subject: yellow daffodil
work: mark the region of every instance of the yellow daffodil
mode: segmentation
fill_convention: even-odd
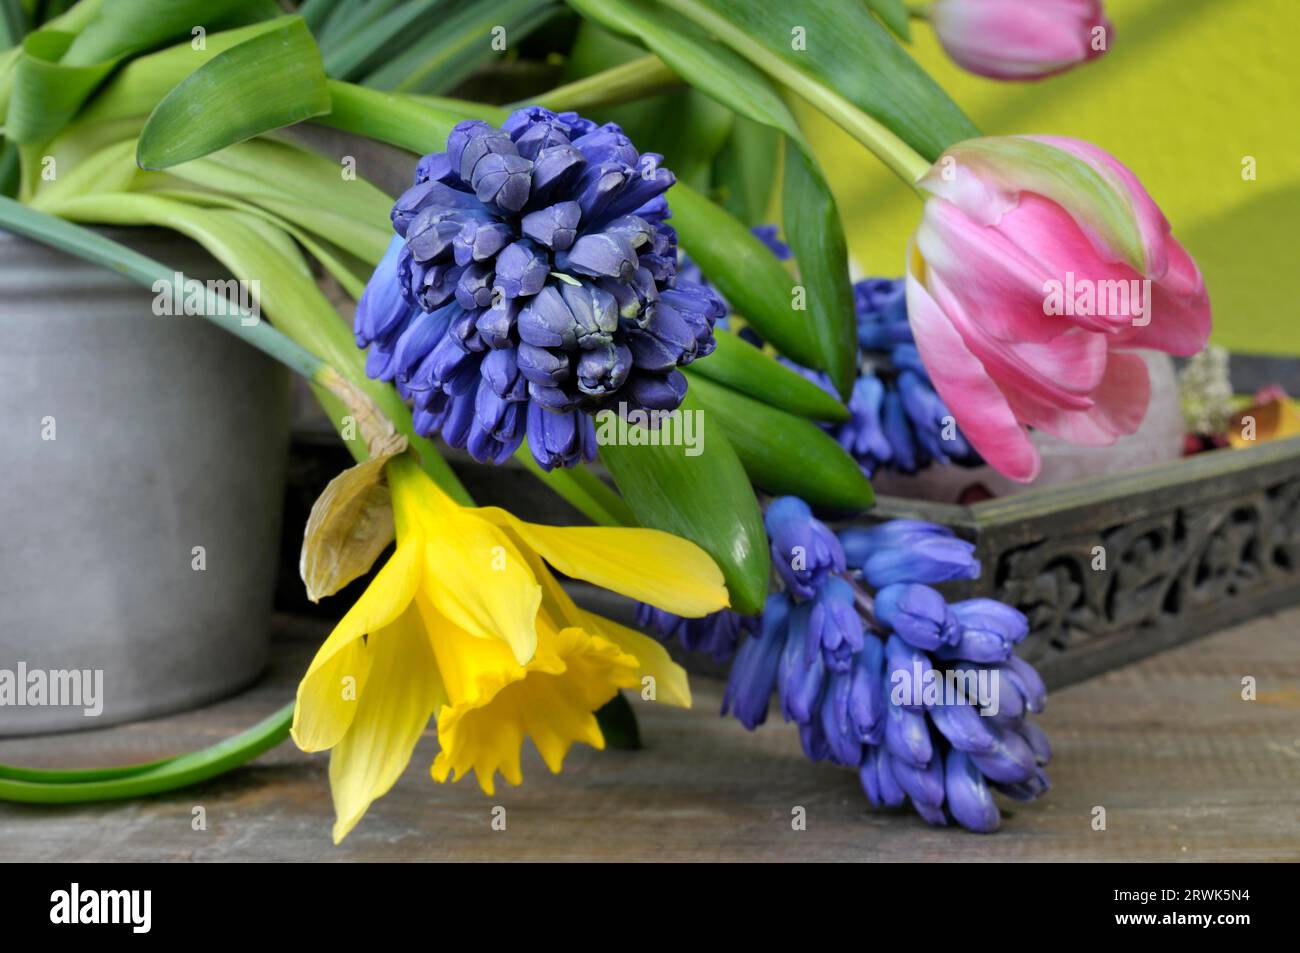
[[[686,707],[691,702],[685,674],[656,640],[576,606],[546,566],[684,616],[701,616],[729,605],[721,574],[709,556],[694,544],[662,532],[638,528],[552,527],[523,522],[502,509],[461,507],[445,494],[404,454],[386,464],[397,542],[396,551],[319,650],[298,690],[292,737],[304,751],[331,750],[330,778],[336,812],[335,843],[347,835],[375,799],[383,795],[404,771],[417,741],[435,713],[441,750],[431,768],[435,780],[458,779],[473,769],[483,790],[491,795],[497,770],[512,784],[521,783],[520,752],[525,735],[533,740],[548,767],[555,773],[575,740],[602,749],[604,740],[593,713],[623,688],[638,687],[643,696]]]

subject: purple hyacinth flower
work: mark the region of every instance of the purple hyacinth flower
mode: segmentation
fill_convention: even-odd
[[[576,202],[564,201],[525,215],[521,220],[521,229],[525,236],[553,251],[564,251],[571,247],[576,237],[580,216],[580,208]]]
[[[980,564],[973,556],[974,548],[972,544],[954,537],[933,536],[873,549],[858,566],[868,584],[878,589],[900,582],[916,582],[932,584],[954,580],[978,578]]]
[[[989,833],[996,831],[1000,825],[1000,813],[993,799],[992,793],[982,773],[966,752],[954,748],[949,750],[945,759],[945,792],[948,809],[956,821],[967,829],[978,832]]]
[[[995,744],[987,751],[973,751],[968,753],[972,761],[985,776],[992,781],[1011,784],[1023,782],[1033,776],[1038,765],[1036,755],[1024,738],[1013,729],[995,724],[992,729],[995,736]]]
[[[532,162],[522,156],[494,153],[483,157],[474,167],[471,182],[476,198],[486,204],[491,204],[503,212],[519,212],[527,202],[530,193]]]
[[[918,649],[931,650],[956,643],[962,634],[956,616],[940,593],[926,585],[911,583],[893,583],[879,590],[875,597],[874,611],[878,620],[902,639]]]
[[[873,637],[865,640],[862,649],[853,660],[852,681],[852,693],[850,699],[850,715],[857,738],[866,744],[877,745],[883,742],[885,710],[888,703],[883,670],[885,658],[882,644],[879,639]]]
[[[941,825],[946,823],[943,808],[945,796],[943,758],[935,756],[923,767],[898,758],[891,759],[890,767],[898,784],[911,799],[914,807],[932,824]]]
[[[843,765],[856,766],[860,763],[862,755],[862,743],[855,728],[851,713],[851,704],[853,684],[852,675],[848,672],[832,672],[829,677],[818,713],[823,735],[826,740],[829,756],[834,763]]]
[[[997,742],[990,719],[980,715],[973,704],[960,703],[956,704],[941,704],[930,707],[928,712],[937,729],[953,747],[969,752],[990,752]]]
[[[892,461],[894,450],[883,429],[882,416],[885,387],[878,377],[867,374],[859,377],[854,384],[847,407],[850,414],[849,420],[840,425],[835,432],[836,439],[853,458],[871,475],[879,465]]]
[[[547,410],[536,403],[529,402],[526,433],[529,447],[537,463],[547,472],[557,467],[566,468],[581,463],[595,460],[597,449],[595,429],[591,417],[578,411],[556,412]]]
[[[978,598],[955,603],[950,607],[960,626],[960,638],[939,651],[939,657],[990,663],[1006,661],[1012,656],[1014,646],[1028,634],[1028,621],[1024,614],[1011,607],[992,599]]]
[[[807,648],[807,630],[810,608],[806,603],[794,607],[789,614],[787,639],[779,665],[778,678],[783,714],[786,720],[804,723],[812,720],[821,695],[826,668],[821,653],[816,651],[810,653]]]
[[[849,566],[860,569],[867,558],[878,549],[895,548],[931,537],[954,538],[953,531],[940,525],[913,519],[893,519],[868,527],[847,527],[838,534]],[[972,551],[974,546],[967,545]]]
[[[927,682],[932,676],[933,667],[928,654],[913,647],[894,635],[886,639],[884,652],[885,656],[884,677],[888,686],[890,703],[912,711],[923,712],[925,708]]]
[[[898,783],[892,768],[890,755],[884,747],[869,747],[860,768],[860,777],[863,789],[872,805],[878,807],[898,807],[905,801],[906,794]]]
[[[852,669],[853,655],[863,648],[863,622],[855,607],[855,596],[852,586],[841,578],[832,576],[826,579],[816,592],[809,617],[807,636],[809,652],[822,651],[828,669],[837,673],[847,673]]]
[[[675,369],[665,374],[636,370],[630,375],[627,382],[628,402],[632,409],[659,410],[666,411],[677,409],[685,395],[687,384],[685,376],[679,371]]]
[[[836,537],[821,521],[816,519],[805,502],[795,497],[776,498],[768,507],[764,519],[769,538],[773,563],[788,588],[798,598],[811,599],[828,574],[845,571],[844,553]]]
[[[924,714],[892,703],[886,707],[884,746],[894,757],[902,759],[917,766],[923,766],[928,763],[933,754],[927,719]]]
[[[447,137],[446,150],[420,159],[412,185],[394,204],[391,215],[397,237],[372,277],[356,315],[357,346],[368,347],[367,373],[396,383],[403,398],[414,402],[417,433],[440,432],[451,446],[467,447],[477,459],[502,461],[526,428],[537,436],[530,444],[542,466],[569,466],[590,456],[592,425],[538,416],[530,407],[565,415],[613,409],[674,410],[682,403],[687,381],[677,368],[713,350],[712,328],[723,307],[712,292],[689,284],[677,290],[677,240],[664,194],[675,180],[656,154],[641,154],[614,124],[599,126],[577,115],[533,106],[514,111],[500,129],[475,119],[458,123]],[[524,382],[506,398],[490,382],[484,395],[467,376],[501,365],[451,355],[450,345],[466,353],[510,351]],[[630,335],[648,331],[676,344],[667,358],[634,345]],[[423,315],[453,304],[460,310],[447,320],[440,339],[427,341],[434,326]]]
[[[792,604],[787,594],[775,593],[768,597],[764,607],[760,631],[743,642],[737,652],[728,679],[722,705],[722,714],[732,713],[747,729],[753,730],[766,720],[771,696],[776,688],[779,667],[786,640],[788,618]]]
[[[397,281],[397,269],[403,243],[401,237],[394,237],[375,271],[379,279],[368,283],[357,305],[354,323],[355,338],[358,346],[364,348],[372,342],[388,337],[389,332],[412,320],[414,308],[401,293]]]
[[[864,349],[889,351],[897,344],[911,342],[913,338],[906,311],[905,281],[881,278],[859,281],[854,286],[854,297],[857,316],[859,345]]]
[[[922,449],[917,442],[902,402],[902,397],[896,389],[887,388],[883,399],[881,415],[882,429],[891,447],[891,463],[894,469],[910,474],[916,472],[923,463]]]
[[[1038,714],[1044,710],[1046,701],[1046,687],[1036,670],[1027,662],[1017,656],[1013,655],[997,668],[999,676],[1005,679],[1022,697],[1027,710]]]

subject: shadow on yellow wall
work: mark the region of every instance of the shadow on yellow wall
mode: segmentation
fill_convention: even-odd
[[[1098,143],[1131,167],[1142,180],[1204,272],[1214,308],[1216,342],[1238,351],[1300,354],[1300,49],[1300,0],[1106,0],[1107,13],[1115,25],[1112,48],[1106,56],[1062,76],[1031,84],[1000,83],[965,74],[948,61],[925,23],[914,24],[911,52],[987,134],[1046,133],[1075,136]],[[863,274],[900,275],[905,246],[920,209],[913,195],[861,147],[820,116],[807,116],[813,138],[840,201],[851,252]],[[1255,179],[1242,176],[1248,157],[1254,159]]]

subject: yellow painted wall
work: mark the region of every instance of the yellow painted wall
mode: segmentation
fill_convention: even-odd
[[[1203,270],[1214,306],[1215,341],[1238,351],[1300,354],[1300,0],[1105,0],[1115,30],[1110,53],[1088,65],[1036,84],[1001,83],[965,74],[946,59],[926,24],[914,23],[912,54],[987,134],[1052,133],[1092,140],[1114,154],[1137,173]],[[865,150],[818,115],[810,130],[842,207],[851,252],[864,274],[900,275],[904,248],[919,211],[917,199]],[[1242,180],[1244,156],[1256,157],[1256,181]]]

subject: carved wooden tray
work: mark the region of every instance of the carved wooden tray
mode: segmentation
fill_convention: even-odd
[[[940,504],[881,496],[868,520],[908,516],[943,523],[976,544],[983,571],[979,580],[952,585],[947,591],[956,597],[987,594],[1022,609],[1031,621],[1031,633],[1018,652],[1037,667],[1051,687],[1069,684],[1224,627],[1300,601],[1300,436],[1243,450],[1219,450],[1144,469],[1028,491],[967,506]]]

